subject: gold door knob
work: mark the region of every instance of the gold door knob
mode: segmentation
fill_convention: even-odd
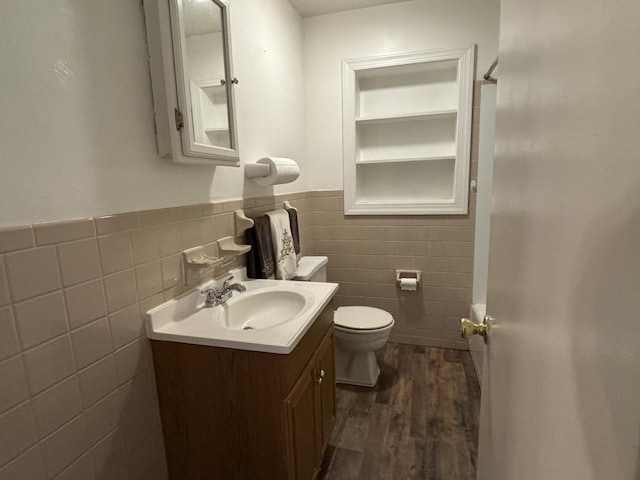
[[[466,318],[461,318],[461,330],[460,328],[461,337],[467,339],[475,335],[482,335],[485,344],[488,342],[489,324],[490,317],[487,314],[484,319],[482,324],[477,324]]]

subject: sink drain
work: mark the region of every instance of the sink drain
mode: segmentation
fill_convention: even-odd
[[[244,326],[243,329],[244,330],[253,330],[254,328],[254,327],[247,325],[248,326]]]

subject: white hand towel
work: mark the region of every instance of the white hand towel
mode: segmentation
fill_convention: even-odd
[[[297,263],[289,216],[285,209],[281,209],[266,213],[270,220],[276,267],[276,278],[287,280],[296,277]]]

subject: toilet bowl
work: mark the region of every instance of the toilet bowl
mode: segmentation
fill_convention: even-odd
[[[394,318],[387,312],[377,308],[362,306],[346,306],[337,308],[334,314],[336,362],[336,382],[341,383],[372,387],[377,383],[380,371],[376,358],[375,351],[385,347],[394,324]]]
[[[340,383],[361,386],[373,387],[377,382],[380,371],[375,354],[376,350],[384,347],[387,342],[394,324],[394,320],[391,314],[378,308],[362,306],[344,306],[337,309],[334,313],[335,341],[336,373],[336,381]],[[326,265],[329,259],[324,256],[307,256],[300,259],[295,280],[302,281],[315,281],[322,282],[326,281]]]

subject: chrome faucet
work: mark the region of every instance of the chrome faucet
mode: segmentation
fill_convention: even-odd
[[[211,308],[223,304],[233,296],[233,290],[241,293],[246,291],[246,287],[240,283],[230,284],[231,280],[235,277],[231,276],[225,280],[221,289],[211,288],[201,291],[201,295],[206,295],[204,306],[206,308]]]

